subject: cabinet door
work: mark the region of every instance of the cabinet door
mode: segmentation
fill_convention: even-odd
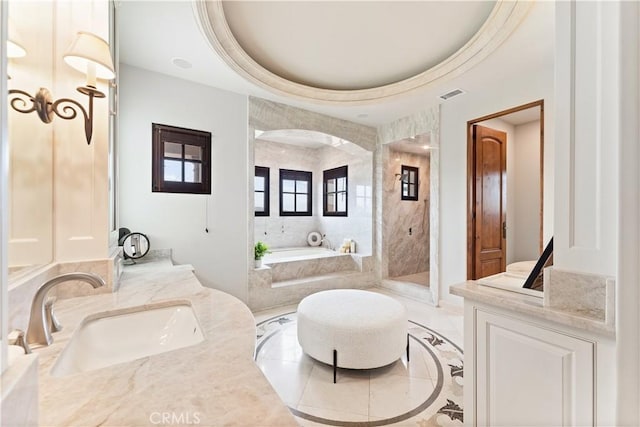
[[[594,425],[594,343],[509,317],[476,310],[476,383],[475,387],[476,405],[476,424],[482,426],[585,426]]]

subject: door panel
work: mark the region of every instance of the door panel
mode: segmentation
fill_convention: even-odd
[[[474,253],[474,271],[473,280],[505,271],[506,267],[506,236],[503,231],[506,221],[506,144],[507,140],[506,133],[477,125],[473,125],[474,158],[474,179],[475,183],[474,200],[475,228]]]
[[[595,401],[594,378],[595,361],[594,357],[595,343],[527,322],[522,322],[513,318],[477,309],[474,318],[474,356],[471,362],[477,367],[474,386],[470,387],[476,402],[475,413],[468,414],[465,405],[465,419],[470,425],[487,426],[593,426]]]

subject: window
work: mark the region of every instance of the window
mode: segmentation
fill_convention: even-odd
[[[254,196],[255,216],[270,216],[270,192],[269,188],[270,182],[269,175],[270,169],[267,167],[255,166],[254,187]]]
[[[312,172],[280,169],[280,216],[312,216],[312,196],[311,192],[312,186]]]
[[[418,173],[419,169],[416,167],[401,165],[401,177],[402,185],[401,200],[409,200],[418,201]]]
[[[153,123],[152,127],[153,137],[152,192],[211,194],[211,170],[210,166],[211,152],[211,132],[206,132],[158,124]]]
[[[348,206],[347,199],[348,193],[347,189],[348,179],[348,167],[347,165],[333,169],[323,171],[323,216],[348,216]]]

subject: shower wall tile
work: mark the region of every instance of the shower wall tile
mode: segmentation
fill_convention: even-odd
[[[319,148],[319,155],[318,175],[322,178],[322,171],[346,165],[348,166],[348,217],[325,217],[320,214],[319,219],[320,229],[331,241],[337,249],[342,243],[344,239],[350,239],[356,241],[356,253],[371,254],[372,247],[373,187],[373,176],[372,153],[364,150],[351,148],[350,153],[331,147]],[[318,197],[315,201],[317,212],[322,213],[322,197]],[[316,188],[317,194],[322,195],[322,179]]]
[[[429,182],[430,170],[429,156],[422,156],[414,154],[390,150],[383,180],[383,188],[386,208],[383,219],[383,227],[388,258],[388,277],[394,277],[412,274],[429,270],[430,223],[429,204],[430,186]],[[401,183],[398,175],[401,169],[401,165],[419,167],[419,201],[414,201],[401,200]]]
[[[263,241],[271,248],[307,246],[307,234],[313,231],[318,231],[319,227],[317,211],[314,205],[313,215],[309,217],[280,217],[279,212],[279,169],[287,169],[309,171],[313,172],[312,179],[314,189],[322,181],[315,170],[317,163],[317,150],[286,144],[257,140],[254,149],[254,156],[255,166],[270,167],[270,217],[254,217],[254,240]],[[313,194],[314,199],[317,194]]]
[[[438,215],[439,207],[439,137],[440,105],[434,105],[424,110],[378,127],[378,144],[375,154],[375,180],[376,186],[374,194],[375,210],[375,238],[376,255],[379,262],[380,279],[383,286],[389,281],[382,280],[397,273],[394,269],[392,261],[391,273],[389,270],[390,258],[394,250],[393,245],[388,239],[393,239],[386,227],[389,223],[389,218],[398,214],[395,208],[399,201],[399,197],[390,200],[386,190],[389,156],[389,148],[386,144],[418,135],[429,135],[429,143],[434,149],[430,151],[429,166],[429,177],[428,184],[431,188],[429,194],[429,229],[428,238],[430,242],[428,246],[429,256],[429,281],[432,285],[430,290],[434,301],[439,301],[439,291],[438,287],[439,279],[438,263],[439,221]]]

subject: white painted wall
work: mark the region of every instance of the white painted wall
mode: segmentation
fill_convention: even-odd
[[[152,248],[172,248],[175,263],[192,263],[200,280],[204,285],[225,291],[247,301],[248,232],[247,227],[248,191],[247,97],[121,64],[120,73],[120,138],[119,142],[120,226],[148,234]],[[199,195],[151,193],[151,136],[152,122],[212,132],[212,195]]]
[[[487,85],[483,90],[470,92],[441,104],[440,162],[441,228],[441,298],[461,304],[461,299],[449,295],[449,286],[466,280],[467,225],[466,220],[467,198],[467,121],[540,99],[545,100],[545,150],[544,205],[545,211],[543,221],[545,242],[553,234],[553,162],[554,126],[553,110],[554,100],[554,83],[553,68],[533,70],[528,75],[514,75],[493,85]]]
[[[514,162],[514,173],[516,193],[514,203],[514,212],[516,219],[513,242],[514,256],[514,261],[534,260],[539,257],[540,199],[540,121],[529,122],[515,127]]]

